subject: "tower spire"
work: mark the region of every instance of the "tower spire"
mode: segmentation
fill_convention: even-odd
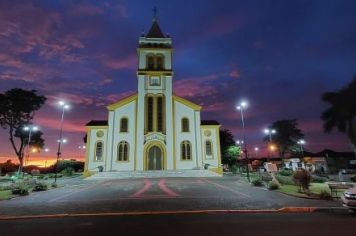
[[[154,22],[157,21],[157,15],[158,11],[156,5],[153,9],[153,20]]]

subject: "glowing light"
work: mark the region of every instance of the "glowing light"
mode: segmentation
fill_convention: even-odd
[[[260,150],[258,149],[260,148],[256,147],[254,149],[256,152]]]
[[[269,148],[271,151],[275,151],[276,150],[276,146],[274,145],[270,145]]]
[[[302,139],[297,142],[299,145],[304,145],[305,144],[305,140]]]
[[[51,150],[49,148],[45,148],[44,150],[45,152],[49,152]]]

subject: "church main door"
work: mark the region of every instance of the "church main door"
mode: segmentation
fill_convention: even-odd
[[[147,168],[149,170],[162,170],[163,162],[162,153],[161,149],[157,146],[153,146],[149,149],[147,158],[148,163]]]

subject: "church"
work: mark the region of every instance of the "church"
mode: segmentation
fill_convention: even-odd
[[[163,33],[155,16],[151,27],[147,34],[142,34],[139,40],[137,51],[138,58],[137,81],[138,86],[137,93],[127,97],[107,106],[108,114],[108,120],[93,120],[86,124],[87,132],[85,171],[97,171],[101,168],[104,172],[119,171],[198,170],[208,169],[218,174],[222,174],[219,132],[219,122],[212,120],[201,120],[200,115],[202,107],[174,94],[172,86],[173,82],[172,55],[173,50],[171,37]]]

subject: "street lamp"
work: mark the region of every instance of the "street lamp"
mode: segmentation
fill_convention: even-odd
[[[63,125],[64,115],[65,110],[69,109],[70,106],[63,101],[59,101],[58,103],[59,105],[62,109],[61,119],[60,122],[60,130],[58,144],[57,157],[56,161],[55,176],[55,181],[54,181],[56,184],[58,168],[58,163],[61,156],[61,144],[66,142],[66,140],[62,138]]]
[[[264,133],[269,136],[269,142],[272,142],[272,134],[275,134],[276,132],[276,130],[274,129],[266,129],[265,128]]]
[[[258,157],[258,153],[259,149],[258,147],[254,147],[254,150],[256,154],[256,159]]]
[[[301,139],[297,141],[297,144],[299,144],[301,153],[302,155],[302,159],[304,156],[304,152],[303,145],[305,145],[305,140]]]
[[[249,162],[247,152],[246,138],[245,133],[245,128],[244,115],[244,111],[247,107],[247,105],[248,105],[246,101],[242,101],[237,107],[236,105],[236,109],[240,111],[242,124],[243,131],[243,135],[244,151],[245,157],[247,164],[247,178],[250,183],[249,168]]]
[[[29,146],[31,141],[32,133],[38,131],[38,127],[33,125],[28,125],[30,126],[25,126],[23,129],[24,131],[29,132],[27,143],[26,154],[26,160],[25,158],[26,164],[29,160],[30,153]]]
[[[264,132],[267,136],[268,134],[269,140],[270,151],[268,151],[268,155],[269,157],[272,156],[273,152],[272,154],[272,150],[274,150],[274,148],[271,148],[272,144],[272,135],[276,133],[276,130],[274,129],[270,129],[266,128],[265,130],[264,128]]]

